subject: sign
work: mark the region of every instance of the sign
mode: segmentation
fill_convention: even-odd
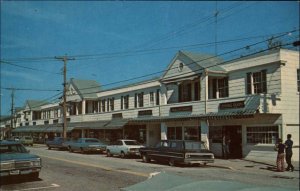
[[[220,103],[219,108],[220,109],[229,109],[244,108],[245,106],[244,101],[238,101],[234,102],[230,102],[224,103]]]
[[[138,115],[140,116],[151,115],[152,117],[152,110],[141,110],[143,111],[138,111]]]
[[[123,118],[122,113],[114,113],[116,114],[112,114],[112,118]]]
[[[192,111],[192,106],[183,106],[181,107],[174,107],[170,108],[170,112],[181,112]]]

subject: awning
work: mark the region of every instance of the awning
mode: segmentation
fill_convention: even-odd
[[[111,120],[106,126],[105,124],[105,129],[120,129],[125,125],[127,124],[130,119],[115,119]]]
[[[104,121],[100,121],[86,122],[80,122],[72,123],[68,124],[68,127],[73,127],[73,129],[105,129],[105,125],[109,123],[109,121],[106,121],[102,120]]]
[[[215,119],[213,120],[224,119],[245,118],[253,117],[259,110],[260,102],[260,96],[254,95],[256,96],[250,96],[243,100],[244,104],[243,108],[223,109],[219,108],[218,112],[212,112],[204,114],[191,114],[191,112],[177,112],[176,114],[169,116],[148,116],[135,118],[130,120],[130,123],[134,123],[155,122],[162,122],[183,120],[200,119]],[[237,101],[240,102],[242,101]]]
[[[14,133],[37,133],[44,132],[46,128],[47,127],[43,126],[39,125],[40,126],[23,126],[16,128],[11,131]]]

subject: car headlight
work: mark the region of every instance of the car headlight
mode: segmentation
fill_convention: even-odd
[[[35,161],[31,161],[31,166],[41,166],[41,160],[39,159]]]

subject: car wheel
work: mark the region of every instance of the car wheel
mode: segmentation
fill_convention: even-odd
[[[83,155],[85,152],[83,148],[80,148],[80,151]]]
[[[147,163],[151,162],[150,161],[149,157],[145,154],[143,154],[142,157],[143,162]]]
[[[70,146],[68,147],[69,151],[69,152],[73,152],[72,148]]]
[[[125,158],[125,154],[122,150],[121,153],[120,157],[123,159]]]
[[[111,157],[112,156],[109,150],[107,150],[107,154],[106,152],[107,157]]]
[[[175,167],[175,163],[174,159],[169,159],[169,165],[173,167],[174,165]]]
[[[36,173],[32,173],[30,176],[31,179],[35,180],[39,178],[39,172],[34,172]]]
[[[207,163],[203,163],[205,167],[207,164]]]

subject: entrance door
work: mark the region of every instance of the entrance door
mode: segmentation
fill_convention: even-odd
[[[241,126],[224,126],[223,129],[224,130],[223,133],[228,136],[229,136],[230,141],[229,146],[229,158],[234,158],[232,159],[238,158],[242,158],[242,135]]]

